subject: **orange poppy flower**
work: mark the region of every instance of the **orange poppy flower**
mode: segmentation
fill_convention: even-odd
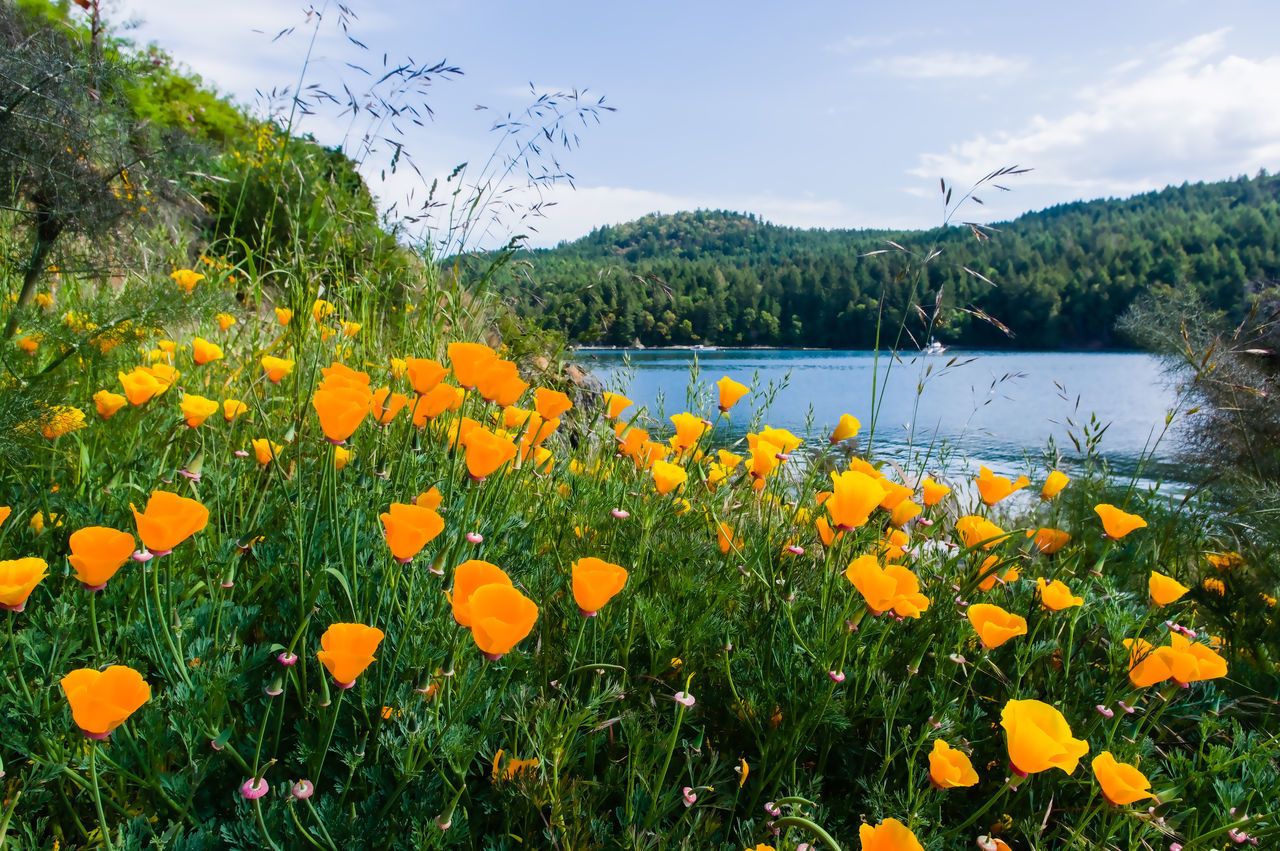
[[[198,365],[204,365],[213,361],[222,359],[224,356],[223,351],[220,346],[207,341],[198,337],[193,339],[192,344],[193,361]]]
[[[572,584],[574,597],[582,615],[592,617],[624,587],[628,577],[627,571],[619,565],[607,562],[595,557],[586,557],[576,561],[572,568]]]
[[[1207,646],[1191,641],[1181,633],[1172,633],[1170,637],[1170,645],[1155,649],[1155,654],[1167,665],[1174,680],[1182,684],[1223,677],[1228,673],[1227,661]]]
[[[856,470],[830,474],[833,483],[832,496],[823,503],[835,527],[843,531],[860,527],[868,521],[870,512],[880,505],[887,493],[884,480],[873,478]]]
[[[573,407],[573,403],[565,393],[545,388],[537,388],[535,392],[535,407],[539,415],[545,420],[555,420],[568,411]]]
[[[481,428],[481,424],[472,418],[464,416],[456,419],[450,423],[446,433],[446,441],[450,447],[463,446],[466,437],[474,429]]]
[[[753,434],[748,434],[749,452],[748,471],[753,479],[762,481],[775,470],[781,462],[778,456],[783,453],[780,446]]]
[[[865,823],[859,826],[859,838],[862,851],[924,851],[923,847],[910,829],[896,819],[888,818],[873,827]]]
[[[135,371],[151,375],[161,386],[159,393],[163,393],[167,391],[180,376],[180,372],[176,368],[171,365],[163,363],[158,363],[148,367],[137,367]]]
[[[780,453],[786,455],[795,451],[803,443],[802,439],[796,436],[787,429],[767,427],[759,432],[759,436],[770,443],[780,447]]]
[[[900,504],[912,495],[912,489],[883,477],[879,477],[878,481],[885,493],[879,504],[884,509],[891,512]]]
[[[392,393],[389,388],[383,387],[373,392],[370,407],[370,411],[379,425],[388,425],[402,409],[408,404],[409,400],[406,395],[399,393]]]
[[[439,490],[434,486],[414,498],[414,504],[434,510],[437,510],[441,505],[443,497]]]
[[[951,488],[936,482],[931,478],[926,478],[921,482],[922,498],[922,502],[924,506],[929,507],[933,506],[940,502],[944,497],[951,493]]]
[[[705,481],[709,489],[714,492],[720,483],[728,479],[733,474],[733,468],[717,462],[713,462],[708,469],[707,477]]]
[[[1065,584],[1059,580],[1048,582],[1042,577],[1037,579],[1037,594],[1043,607],[1050,610],[1059,611],[1066,608],[1079,606],[1083,605],[1083,598],[1073,595]]]
[[[882,567],[874,555],[864,555],[855,559],[845,571],[846,577],[863,596],[869,609],[875,614],[891,610],[900,617],[918,618],[929,606],[930,600],[919,592],[919,581],[915,574],[905,567],[892,564]]]
[[[876,542],[876,555],[884,561],[898,561],[905,557],[909,540],[908,534],[903,530],[890,528],[884,536]]]
[[[512,582],[510,578],[501,568],[487,561],[473,559],[464,562],[455,569],[453,587],[449,594],[453,616],[460,625],[468,628],[472,627],[471,598],[477,589],[485,585],[496,584],[511,586]]]
[[[848,469],[851,471],[859,472],[877,479],[883,479],[884,475],[880,470],[867,460],[856,456],[850,458]]]
[[[128,403],[127,397],[119,394],[113,393],[104,389],[96,392],[93,397],[97,412],[101,418],[108,419]]]
[[[1034,537],[1033,546],[1041,552],[1051,556],[1071,541],[1071,535],[1064,531],[1045,527],[1041,527],[1034,532],[1028,530],[1027,534],[1028,538]]]
[[[105,739],[151,698],[151,689],[139,672],[127,666],[113,665],[101,671],[91,668],[74,669],[59,681],[71,707],[74,721],[87,737],[94,739]]]
[[[329,301],[322,299],[318,299],[313,302],[311,313],[315,322],[321,322],[335,312],[337,308]]]
[[[180,405],[187,427],[195,428],[201,426],[207,418],[217,412],[220,406],[217,401],[193,394],[186,394]]]
[[[282,445],[265,438],[251,439],[251,444],[255,454],[256,459],[259,464],[264,466],[268,464],[277,457],[279,452],[283,449]]]
[[[321,636],[322,650],[317,652],[317,657],[334,679],[339,688],[347,689],[353,686],[357,677],[375,660],[374,654],[384,635],[383,630],[357,623],[334,623]]]
[[[1066,475],[1059,471],[1053,471],[1048,476],[1041,490],[1041,499],[1047,501],[1053,499],[1069,483],[1070,479]]]
[[[441,383],[425,394],[418,397],[413,407],[412,418],[413,424],[420,429],[425,427],[428,421],[433,420],[445,412],[456,409],[461,406],[464,396],[464,390],[448,384]]]
[[[899,529],[922,512],[922,506],[909,499],[905,499],[892,509],[890,519],[890,524]]]
[[[336,444],[343,442],[356,431],[370,411],[373,401],[373,394],[366,385],[346,385],[334,387],[325,386],[315,392],[312,398],[312,404],[317,413],[322,430],[329,442]]]
[[[268,380],[277,384],[285,377],[291,374],[295,365],[294,361],[271,356],[263,356],[261,359],[261,365]]]
[[[333,448],[334,452],[333,459],[333,465],[335,470],[342,470],[350,460],[351,450],[345,447],[336,445]]]
[[[510,650],[530,633],[538,618],[538,606],[514,587],[501,584],[487,584],[478,587],[469,598],[472,622],[472,635],[479,649],[491,660],[495,660]]]
[[[135,538],[128,533],[107,527],[95,526],[83,528],[72,533],[69,539],[70,554],[68,560],[74,569],[76,578],[89,590],[100,590],[130,558],[136,547]]]
[[[224,313],[217,313],[215,318],[220,330],[224,332],[228,330],[231,326],[235,324],[237,320],[231,315]]]
[[[349,338],[353,337],[359,332],[362,327],[361,323],[350,321],[344,321],[342,324],[342,333],[344,337]]]
[[[722,553],[727,554],[735,545],[734,536],[730,527],[723,522],[717,522],[717,537],[719,547]]]
[[[171,273],[170,276],[181,290],[186,293],[191,293],[198,282],[204,279],[204,275],[189,269],[178,269]]]
[[[967,611],[967,616],[985,648],[990,649],[998,647],[1015,636],[1026,635],[1027,629],[1026,619],[992,604],[980,603],[971,605]]]
[[[687,471],[679,465],[660,460],[656,460],[653,464],[651,471],[656,488],[660,494],[667,495],[684,483],[687,479]]]
[[[1073,738],[1071,729],[1064,716],[1055,707],[1034,699],[1008,701],[1001,712],[1001,726],[1005,729],[1010,759],[1013,769],[1023,776],[1053,768],[1058,768],[1069,774],[1075,771],[1079,760],[1090,750],[1087,742]]]
[[[1095,511],[1099,516],[1103,524],[1107,537],[1114,539],[1120,539],[1136,529],[1146,527],[1146,521],[1137,515],[1129,514],[1114,506],[1107,504],[1100,504],[1095,507]]]
[[[425,395],[438,386],[449,370],[436,360],[423,358],[405,358],[403,362],[411,385],[416,393],[420,396]]]
[[[1016,565],[1011,563],[1009,567],[1001,574],[1001,570],[992,570],[1000,561],[1000,556],[990,555],[984,559],[979,570],[980,579],[978,585],[979,589],[983,591],[991,591],[997,582],[1010,583],[1018,580],[1020,573]]]
[[[633,401],[624,396],[614,393],[606,392],[602,394],[602,398],[606,406],[605,416],[609,419],[616,419],[625,409],[633,404]]]
[[[293,311],[287,308],[280,307],[276,307],[274,312],[278,323],[282,326],[288,326],[292,318]]]
[[[1164,606],[1176,601],[1186,594],[1190,589],[1173,578],[1152,570],[1149,580],[1149,592],[1154,603],[1159,606]]]
[[[489,360],[477,371],[475,388],[483,399],[503,407],[513,404],[530,385],[519,377],[517,366],[513,362],[495,357]]]
[[[239,416],[247,412],[249,407],[244,403],[238,400],[230,399],[222,401],[224,419],[228,422],[232,422]]]
[[[941,739],[935,739],[932,751],[929,756],[930,780],[937,789],[944,789],[973,786],[979,779],[968,756]]]
[[[719,392],[718,407],[721,412],[727,412],[745,395],[749,392],[749,387],[731,379],[727,376],[720,379],[717,383]]]
[[[17,559],[0,561],[0,608],[17,612],[23,611],[26,602],[32,592],[48,574],[47,570],[48,566],[46,560],[36,557],[26,557]]]
[[[675,427],[676,433],[672,440],[672,446],[678,452],[683,452],[696,445],[710,425],[698,416],[686,412],[674,415],[669,418]]]
[[[834,444],[856,436],[860,428],[860,421],[851,414],[846,413],[841,416],[839,421],[829,438],[829,443]]]
[[[989,549],[1001,541],[1005,535],[1003,530],[985,518],[977,515],[969,515],[956,520],[956,531],[960,536],[966,548],[973,548],[981,544],[982,549]]]
[[[1171,677],[1172,673],[1166,660],[1156,652],[1156,648],[1149,642],[1141,638],[1124,640],[1124,645],[1129,651],[1129,679],[1137,689],[1163,682]]]
[[[844,531],[838,531],[831,526],[826,517],[819,516],[815,522],[819,537],[825,547],[831,547],[838,538],[844,535]]]
[[[456,380],[463,388],[468,390],[476,388],[479,377],[484,368],[498,356],[488,345],[473,343],[451,343],[447,348],[448,355]]]
[[[136,406],[142,405],[164,391],[167,387],[149,372],[138,367],[128,373],[118,372],[118,379],[123,387],[125,396],[130,404]]]
[[[1024,476],[1019,476],[1016,481],[1011,481],[1007,478],[995,475],[986,466],[980,466],[980,476],[974,480],[982,499],[987,505],[992,505],[1004,499],[1014,492],[1030,484],[1029,480]]]
[[[1109,751],[1103,751],[1091,761],[1091,766],[1105,798],[1114,806],[1123,806],[1142,800],[1155,797],[1150,788],[1150,782],[1145,775],[1135,767],[1127,764],[1119,763]]]
[[[623,423],[618,423],[615,428],[615,434],[619,443],[618,451],[623,455],[634,458],[638,455],[643,444],[649,440],[649,432],[641,428],[629,427]]]
[[[322,378],[318,386],[323,389],[341,389],[345,388],[366,389],[370,388],[371,378],[368,373],[354,369],[335,359],[329,366],[321,368]]]
[[[207,508],[195,500],[165,491],[154,491],[150,497],[144,511],[140,512],[131,504],[139,536],[147,549],[155,555],[164,555],[207,525],[209,513]]]
[[[8,506],[0,506],[0,526],[4,523],[12,513],[12,508]]]
[[[423,547],[441,533],[444,528],[444,521],[437,512],[430,508],[414,504],[392,503],[387,512],[379,515],[384,527],[385,538],[393,556],[402,563],[407,563],[420,552]]]
[[[513,459],[517,453],[517,448],[513,441],[500,437],[485,428],[474,428],[460,441],[466,450],[466,464],[469,476],[475,481],[481,482],[502,466]]]

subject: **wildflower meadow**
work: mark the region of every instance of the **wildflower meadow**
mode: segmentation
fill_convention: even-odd
[[[78,310],[76,284],[66,281],[43,307],[97,342],[92,367],[72,374],[60,403],[30,412],[25,454],[6,460],[0,479],[0,598],[5,614],[4,835],[12,847],[547,847],[832,848],[1219,847],[1273,836],[1277,785],[1272,652],[1247,626],[1272,616],[1274,598],[1240,596],[1250,563],[1184,504],[1104,478],[1093,467],[1028,469],[1029,477],[955,476],[934,457],[880,458],[851,451],[864,427],[855,411],[811,435],[772,428],[747,375],[700,388],[706,406],[658,421],[621,394],[579,388],[556,360],[513,361],[483,338],[479,303],[436,288],[403,305],[319,298],[202,310],[180,327],[132,328],[129,341],[108,343]],[[215,301],[233,272],[208,259],[166,277],[177,298]]]

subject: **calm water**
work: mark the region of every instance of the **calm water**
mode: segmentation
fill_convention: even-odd
[[[1131,473],[1164,426],[1166,415],[1177,401],[1155,357],[1132,353],[989,352],[952,350],[942,355],[918,355],[892,364],[880,357],[878,391],[883,390],[873,442],[875,455],[904,458],[909,446],[920,451],[945,442],[957,454],[953,464],[968,468],[983,463],[1005,474],[1020,470],[1052,440],[1066,456],[1077,455],[1071,434],[1084,446],[1087,432],[1107,427],[1097,447],[1121,476]],[[576,359],[612,389],[620,390],[665,422],[666,416],[685,410],[706,410],[698,402],[714,404],[714,382],[724,375],[759,389],[733,409],[733,430],[740,433],[758,422],[821,438],[846,411],[863,421],[862,443],[865,448],[871,415],[875,355],[860,351],[736,350],[664,350],[624,351],[583,348]],[[1178,479],[1180,470],[1173,462],[1173,438],[1170,434],[1157,446],[1144,478]],[[767,414],[758,409],[771,384],[776,391]],[[699,370],[698,382],[691,384],[691,369]]]

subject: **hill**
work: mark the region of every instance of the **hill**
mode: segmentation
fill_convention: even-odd
[[[955,226],[924,231],[854,230],[807,230],[770,225],[756,217],[715,210],[648,216],[623,225],[598,228],[585,238],[550,249],[524,251],[503,288],[520,313],[583,343],[648,346],[690,344],[803,346],[853,348],[873,346],[882,303],[885,327],[893,334],[905,317],[904,347],[931,335],[954,344],[1032,348],[1081,348],[1123,345],[1112,326],[1136,297],[1161,285],[1192,284],[1209,306],[1239,316],[1260,285],[1280,279],[1280,179],[1264,172],[1252,178],[1182,185],[1131,197],[1059,205],[990,227]],[[940,309],[932,328],[926,320],[936,303]]]

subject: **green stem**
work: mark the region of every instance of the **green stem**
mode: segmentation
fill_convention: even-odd
[[[96,740],[90,744],[89,767],[93,798],[100,828],[100,832],[105,846],[109,851],[113,851],[114,847],[102,804],[96,765],[96,756],[98,749],[101,745]]]

